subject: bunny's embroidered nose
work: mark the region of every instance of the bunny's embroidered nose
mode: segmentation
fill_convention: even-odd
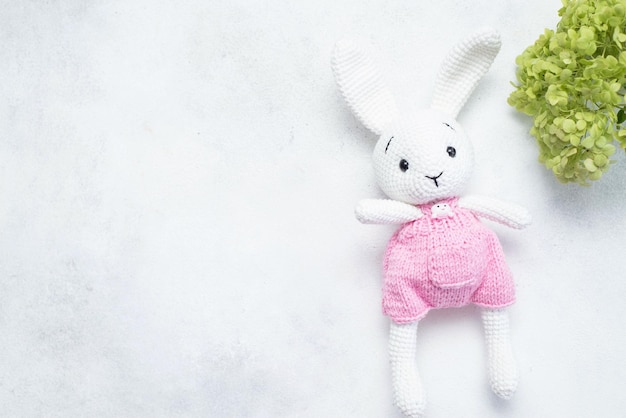
[[[434,181],[436,187],[438,187],[438,182],[437,180],[442,176],[443,172],[443,170],[440,174],[434,177],[428,176],[424,176]]]

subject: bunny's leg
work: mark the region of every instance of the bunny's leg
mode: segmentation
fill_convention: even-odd
[[[405,416],[413,418],[421,417],[424,411],[425,405],[425,399],[417,369],[416,352],[416,346],[417,322],[406,324],[397,324],[391,321],[390,332],[389,347],[394,399],[394,403],[402,412]]]
[[[504,309],[482,309],[482,319],[484,327],[487,348],[488,360],[488,370],[490,383],[494,393],[501,398],[506,399],[510,399],[513,395],[517,387],[518,381],[518,375],[511,345],[508,314]]]

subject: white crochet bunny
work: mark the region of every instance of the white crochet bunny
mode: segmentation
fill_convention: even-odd
[[[490,29],[483,29],[456,46],[445,59],[437,79],[431,107],[417,114],[401,117],[391,94],[383,84],[378,68],[365,49],[353,42],[341,41],[335,47],[332,66],[339,87],[350,108],[366,127],[380,136],[373,154],[374,171],[379,186],[391,200],[367,199],[358,203],[355,216],[363,223],[404,224],[389,241],[384,262],[383,311],[391,318],[389,347],[395,403],[406,416],[417,417],[423,414],[425,402],[415,360],[417,323],[430,309],[462,306],[472,303],[481,306],[487,346],[489,379],[493,391],[502,398],[509,399],[516,389],[518,377],[510,343],[508,316],[504,308],[514,302],[514,285],[498,240],[476,217],[482,217],[520,230],[530,224],[530,215],[525,208],[484,197],[458,197],[469,180],[473,165],[473,153],[471,144],[455,118],[499,51],[500,41],[498,33]]]

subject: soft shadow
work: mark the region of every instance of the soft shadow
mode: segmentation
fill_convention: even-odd
[[[420,334],[426,334],[445,328],[454,324],[472,322],[472,327],[482,334],[482,328],[479,308],[474,305],[469,305],[464,307],[458,308],[434,309],[429,312],[426,317],[421,320],[419,324],[419,330]]]
[[[506,400],[500,398],[491,391],[488,387],[488,382],[485,390],[490,392],[489,397],[492,408],[497,414],[499,416],[508,416],[510,412],[515,409],[515,394],[512,399]]]

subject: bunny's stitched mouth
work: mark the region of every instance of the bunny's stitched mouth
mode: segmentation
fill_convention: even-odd
[[[443,172],[443,170],[440,174],[434,177],[428,176],[424,176],[434,181],[435,185],[437,188],[439,187],[438,182],[437,180],[442,176]]]

